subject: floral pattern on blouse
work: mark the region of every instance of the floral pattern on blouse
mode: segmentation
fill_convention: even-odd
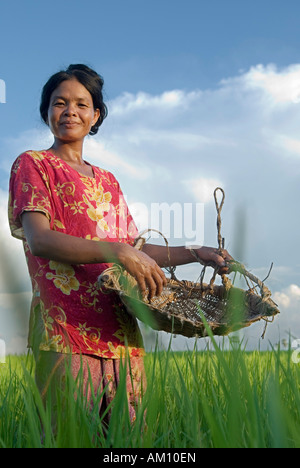
[[[37,319],[34,312],[38,309],[42,327],[39,349],[68,353],[79,353],[111,358],[121,358],[126,348],[131,356],[142,356],[144,352],[139,329],[136,320],[126,312],[119,299],[114,293],[104,294],[97,287],[97,278],[109,264],[90,264],[70,265],[32,255],[25,238],[20,216],[26,211],[42,212],[48,219],[52,230],[95,241],[124,242],[132,245],[137,234],[137,228],[130,214],[122,192],[114,175],[93,165],[94,177],[88,177],[80,174],[63,160],[48,151],[29,151],[20,155],[12,165],[9,189],[9,220],[12,236],[22,239],[33,290],[33,298],[30,321],[29,346],[32,342],[32,330]]]

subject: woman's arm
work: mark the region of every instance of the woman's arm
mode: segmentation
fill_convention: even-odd
[[[59,232],[51,230],[48,218],[42,212],[24,212],[22,215],[22,224],[24,231],[30,250],[33,255],[64,263],[73,264],[106,263],[120,263],[137,281],[142,293],[148,288],[150,298],[161,293],[163,287],[166,283],[165,275],[157,263],[144,252],[139,251],[127,244],[115,242],[97,241],[80,238]]]
[[[145,244],[142,251],[144,252],[156,261],[159,266],[162,267],[175,266],[192,263],[197,261],[196,257],[192,253],[191,249],[183,246],[175,247],[169,247],[169,251],[170,259],[168,255],[168,250],[166,246],[162,246],[150,244]],[[204,265],[214,266],[219,267],[219,273],[222,274],[227,272],[226,262],[227,262],[233,259],[226,250],[222,250],[222,256],[219,254],[218,249],[204,246],[202,247],[198,247],[192,248],[198,257],[198,260]]]

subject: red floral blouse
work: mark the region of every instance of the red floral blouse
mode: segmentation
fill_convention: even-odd
[[[25,211],[36,211],[44,213],[50,221],[50,229],[78,237],[98,241],[123,242],[132,244],[137,234],[137,230],[117,181],[111,173],[92,165],[94,178],[81,175],[63,160],[47,151],[29,151],[20,155],[12,166],[9,190],[9,219],[11,232],[13,236],[22,240],[32,283],[33,297],[30,323],[34,325],[36,307],[32,306],[38,303],[42,326],[42,330],[39,349],[46,351],[50,350],[63,353],[80,353],[118,359],[127,347],[130,356],[139,356],[144,354],[140,333],[136,320],[127,313],[114,293],[104,294],[98,289],[96,283],[99,275],[109,264],[90,264],[70,265],[38,257],[32,255],[25,238],[21,222],[21,214]],[[30,325],[29,346],[31,346],[32,336]]]

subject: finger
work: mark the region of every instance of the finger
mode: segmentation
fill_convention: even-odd
[[[137,281],[140,292],[143,298],[144,298],[147,293],[147,297],[150,301],[154,296],[158,294],[159,287],[158,286],[155,280],[153,279],[152,274],[148,273],[145,272],[145,274],[141,274],[136,277],[136,281]],[[160,278],[158,274],[157,276],[157,280],[158,282],[158,277]]]
[[[222,257],[227,261],[232,261],[233,259],[233,257],[229,254],[227,250],[222,250]]]
[[[155,273],[153,276],[153,278],[156,283],[156,294],[154,295],[160,296],[167,281],[166,280],[165,276],[162,277],[160,273]]]
[[[165,275],[165,274],[161,268],[157,265],[156,268],[156,270],[162,280],[163,286],[166,286],[167,284],[167,279]]]
[[[229,268],[227,267],[221,267],[223,268],[219,268],[217,272],[219,275],[223,275],[228,273],[229,272]]]
[[[147,289],[146,282],[143,276],[139,275],[136,279],[142,298],[143,297],[145,296]]]
[[[218,267],[224,267],[226,266],[226,262],[224,258],[217,252],[212,253],[211,257],[211,261]]]
[[[157,266],[156,267],[156,268],[148,272],[148,274],[145,278],[146,284],[148,288],[149,293],[148,296],[149,300],[153,299],[153,297],[158,296],[162,293],[163,289],[167,282],[166,278],[164,274],[161,269]]]
[[[159,293],[157,293],[158,289],[157,284],[153,277],[154,276],[149,276],[146,278],[146,282],[148,289],[148,299],[149,301],[155,296]]]

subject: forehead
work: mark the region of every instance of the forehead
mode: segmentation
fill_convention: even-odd
[[[52,93],[51,95],[51,99],[58,97],[63,97],[67,99],[85,99],[92,100],[92,97],[89,91],[76,79],[72,78],[73,79],[62,81]]]

